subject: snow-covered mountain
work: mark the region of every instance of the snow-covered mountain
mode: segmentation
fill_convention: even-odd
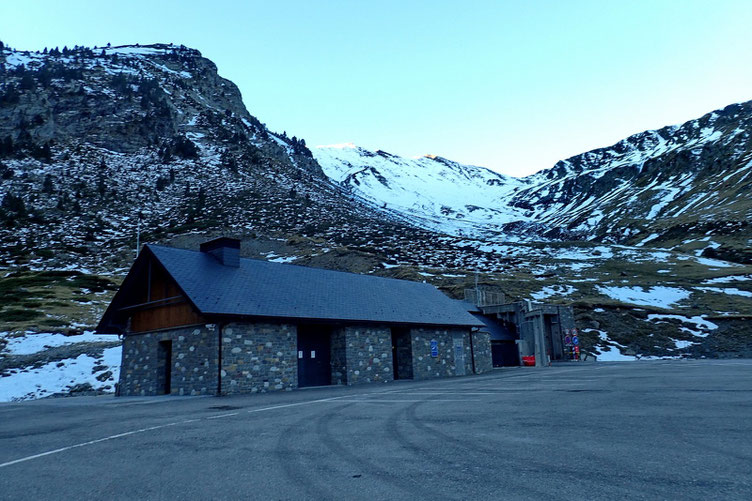
[[[482,167],[470,166],[433,156],[416,159],[403,158],[380,151],[371,152],[352,145],[321,146],[313,149],[313,155],[330,178],[359,196],[400,213],[418,225],[454,234],[469,234],[488,237],[494,234],[525,239],[585,240],[636,245],[651,244],[696,251],[710,250],[735,255],[749,245],[752,236],[748,222],[752,213],[752,102],[732,105],[681,125],[636,134],[610,147],[592,151],[558,162],[554,167],[523,178],[503,176]]]
[[[527,181],[503,175],[482,167],[461,164],[433,155],[412,159],[396,156],[380,150],[372,152],[351,144],[341,144],[315,147],[312,151],[316,159],[328,177],[361,197],[385,208],[399,213],[420,226],[453,234],[470,233],[474,235],[494,234],[500,232],[505,224],[518,221],[529,221],[524,210],[508,204],[516,192],[531,185]]]

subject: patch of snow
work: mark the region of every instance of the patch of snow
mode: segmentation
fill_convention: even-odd
[[[640,287],[631,287],[599,286],[595,288],[602,294],[622,302],[639,305],[666,308],[674,306],[679,302],[689,297],[691,293],[683,289],[661,286],[655,286],[646,290]]]
[[[695,260],[700,264],[711,267],[716,267],[723,268],[730,267],[743,266],[738,264],[720,260],[707,258],[703,257],[696,257]]]
[[[692,346],[697,343],[691,341],[672,339],[676,347],[676,349],[685,349]]]
[[[96,358],[83,354],[75,358],[61,361],[54,361],[37,368],[31,368],[10,370],[10,375],[0,378],[0,402],[4,402],[34,399],[65,392],[73,386],[88,383],[95,389],[104,389],[108,387],[114,392],[114,385],[118,379],[121,361],[122,347],[105,349],[101,358]],[[96,365],[103,365],[108,367],[101,372],[108,370],[113,373],[104,383],[96,379],[97,374],[93,370]]]
[[[718,325],[705,319],[701,316],[697,316],[689,317],[680,315],[668,314],[648,314],[648,320],[650,321],[666,319],[676,319],[683,323],[693,324],[697,328],[710,330],[714,330],[718,328]],[[700,337],[704,337],[708,334],[701,334]]]
[[[565,296],[570,295],[576,291],[576,289],[569,285],[554,285],[550,286],[545,286],[541,291],[531,294],[532,298],[539,301],[543,300],[549,297],[558,296]]]
[[[696,287],[697,290],[701,290],[707,292],[712,292],[716,293],[725,294],[736,295],[744,297],[752,297],[752,292],[735,288],[728,288],[706,287]]]
[[[752,280],[752,275],[734,275],[732,276],[719,277],[707,280],[706,280],[705,284],[713,284],[726,283],[738,281],[748,281]]]
[[[661,235],[657,233],[653,233],[635,245],[637,247],[641,247],[645,245],[647,243],[653,240],[654,240],[660,236]]]
[[[281,263],[289,263],[296,260],[300,258],[299,256],[279,256],[271,252],[265,255],[266,260],[270,262]]]
[[[597,332],[599,335],[600,341],[597,347],[597,361],[636,361],[638,357],[621,354],[621,349],[625,349],[626,347],[612,340],[608,337],[607,332],[596,329],[583,329],[583,332]]]
[[[99,342],[118,341],[118,335],[100,335],[94,334],[94,331],[86,331],[80,335],[67,336],[60,334],[38,333],[39,334],[27,333],[18,337],[9,337],[8,332],[0,333],[0,337],[7,339],[7,344],[5,348],[5,352],[10,355],[28,355],[40,352],[46,349],[85,342]]]

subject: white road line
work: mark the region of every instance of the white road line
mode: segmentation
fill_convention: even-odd
[[[477,402],[479,399],[396,399],[392,400],[380,399],[373,399],[369,400],[364,399],[360,400],[351,400],[348,402],[363,403],[400,403],[405,402],[409,403],[416,402],[423,402],[427,403],[438,402]]]
[[[217,419],[226,417],[235,416],[239,414],[240,413],[236,412],[234,413],[229,413],[218,415],[217,415],[206,417],[206,419]]]
[[[106,441],[140,433],[182,424],[189,421],[181,421],[130,431],[94,440],[73,445],[33,455],[0,464],[0,468],[46,456],[66,451],[73,449],[95,444]]]
[[[240,414],[238,413],[230,413],[203,418],[182,420],[169,423],[130,431],[109,436],[102,438],[68,446],[17,459],[0,464],[1,468],[43,457],[111,440],[141,433],[160,429],[199,421],[209,419],[214,419]],[[247,413],[254,413],[289,407],[313,404],[333,401],[346,398],[363,396],[365,394],[356,394],[337,397],[274,406],[256,409],[248,410]]]
[[[256,409],[252,409],[247,411],[249,413],[254,413],[283,408],[287,408],[292,407],[317,403],[328,402],[347,398],[360,397],[366,394],[355,394],[353,395],[348,395],[315,400],[311,401],[307,401],[288,404],[285,404],[274,406]]]

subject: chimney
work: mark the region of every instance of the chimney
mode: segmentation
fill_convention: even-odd
[[[226,237],[222,237],[200,244],[200,251],[209,254],[216,259],[223,265],[233,267],[239,267],[240,240]]]

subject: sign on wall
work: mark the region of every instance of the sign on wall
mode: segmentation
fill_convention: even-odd
[[[431,357],[438,357],[438,351],[439,353],[438,346],[438,341],[434,339],[430,340],[430,345]]]

